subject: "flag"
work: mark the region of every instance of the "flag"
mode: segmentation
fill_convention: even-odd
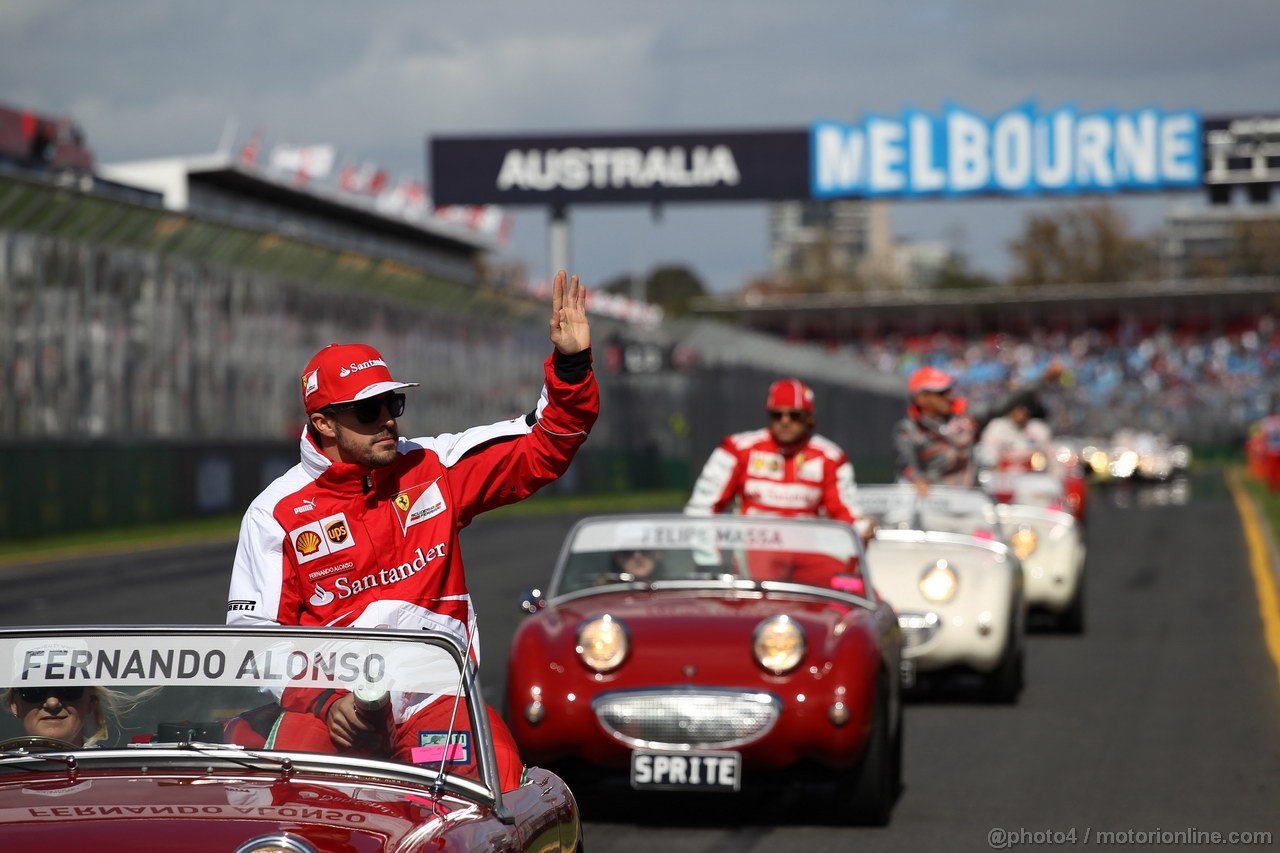
[[[279,145],[272,150],[270,164],[273,169],[294,173],[298,183],[302,184],[312,179],[325,178],[332,170],[335,158],[334,146],[326,145],[297,146]]]
[[[262,132],[260,128],[255,128],[254,132],[242,148],[240,154],[240,161],[243,166],[250,168],[256,168],[260,157],[262,140]]]

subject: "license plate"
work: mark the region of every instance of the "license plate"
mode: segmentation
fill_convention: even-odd
[[[631,761],[631,787],[637,789],[668,790],[692,790],[735,792],[740,789],[741,775],[741,754],[734,752],[675,752],[633,751]]]

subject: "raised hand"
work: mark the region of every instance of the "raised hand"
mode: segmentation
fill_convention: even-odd
[[[570,355],[580,352],[590,346],[590,330],[586,312],[586,287],[580,284],[576,275],[566,280],[566,273],[562,270],[557,273],[553,283],[552,308],[550,319],[550,339],[561,354]]]

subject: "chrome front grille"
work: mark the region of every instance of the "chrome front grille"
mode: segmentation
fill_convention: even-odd
[[[591,705],[602,726],[615,738],[631,746],[656,749],[729,748],[753,741],[763,736],[774,726],[780,713],[782,703],[769,693],[701,688],[686,690],[654,690],[605,693],[597,697]]]
[[[940,623],[936,613],[918,613],[904,612],[899,614],[898,619],[903,638],[903,651],[911,651],[924,645],[932,639],[940,628]]]

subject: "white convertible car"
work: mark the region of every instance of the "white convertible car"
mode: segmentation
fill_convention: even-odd
[[[998,504],[996,509],[1008,542],[1023,566],[1026,598],[1029,608],[1049,613],[1055,620],[1058,630],[1068,633],[1080,633],[1084,630],[1086,544],[1076,517],[1065,511],[1021,504]]]
[[[904,655],[922,677],[939,677],[959,670],[979,674],[987,697],[1000,702],[1016,702],[1023,683],[1026,606],[1022,566],[1004,538],[995,502],[981,490],[936,486],[922,498],[911,485],[859,485],[857,501],[861,514],[874,518],[878,526],[867,552],[868,563],[875,567],[875,589],[896,610],[903,633]]]

